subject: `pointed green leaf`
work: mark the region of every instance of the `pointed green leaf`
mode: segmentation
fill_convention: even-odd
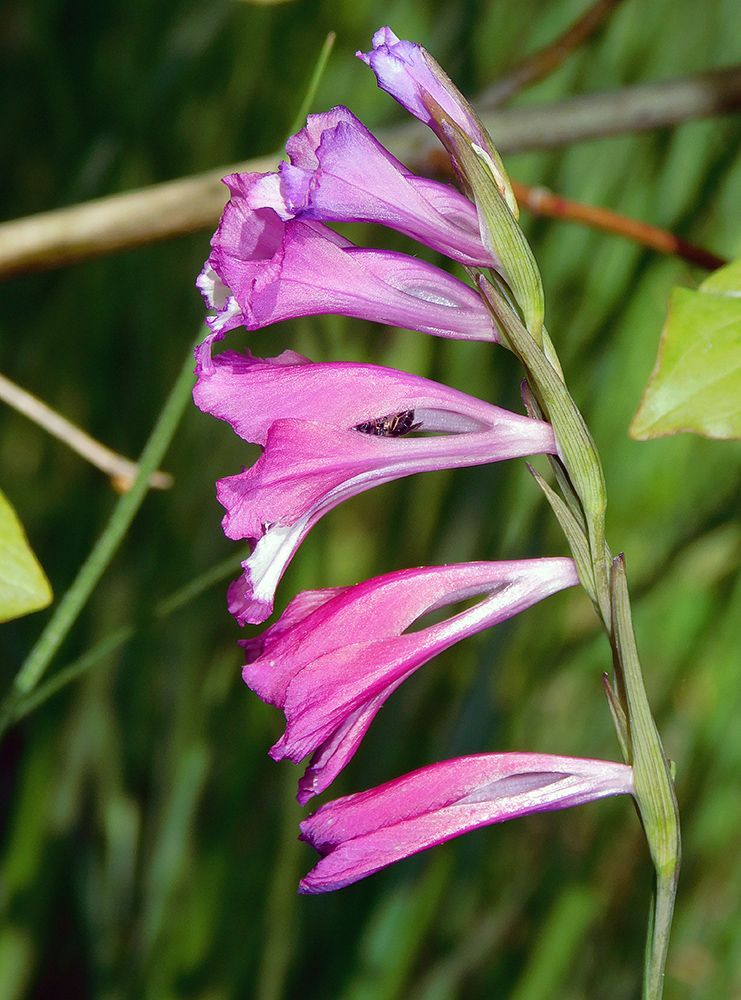
[[[632,753],[627,719],[625,711],[617,694],[610,683],[608,675],[604,672],[603,681],[610,710],[623,757],[628,764],[632,764]]]
[[[699,287],[701,292],[730,295],[737,297],[741,296],[741,257],[739,259],[711,273],[702,283]]]
[[[52,591],[44,572],[30,547],[23,528],[12,506],[0,490],[0,622],[7,621],[46,607],[52,601]]]
[[[696,291],[676,287],[672,292],[668,318],[661,337],[658,359],[630,429],[632,438],[645,439],[687,431],[718,439],[741,438],[741,259],[711,274]]]
[[[577,569],[580,582],[592,601],[596,603],[596,591],[588,541],[584,528],[568,505],[549,485],[528,462],[527,467],[544,494],[556,517],[568,541]]]

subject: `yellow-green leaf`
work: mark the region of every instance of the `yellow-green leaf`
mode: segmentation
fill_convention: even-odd
[[[677,287],[672,292],[668,317],[661,338],[657,362],[630,428],[630,435],[640,440],[687,431],[718,439],[741,438],[741,259],[715,272],[702,283],[697,291]]]
[[[12,506],[0,490],[0,622],[4,622],[46,607],[52,600],[52,591],[49,583],[29,544],[24,530]]]

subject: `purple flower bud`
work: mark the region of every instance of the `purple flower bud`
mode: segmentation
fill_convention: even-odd
[[[474,829],[524,815],[570,807],[614,795],[633,794],[633,775],[630,766],[615,762],[530,753],[498,753],[464,757],[434,764],[378,787],[329,802],[300,824],[303,839],[312,844],[323,857],[299,885],[302,893],[318,893],[344,887],[392,863]]]
[[[373,36],[371,53],[355,53],[376,75],[379,87],[387,92],[413,115],[433,129],[441,138],[445,138],[430,110],[428,102],[429,97],[476,143],[486,149],[490,140],[470,105],[440,66],[421,45],[398,38],[388,26],[378,30]]]
[[[373,40],[373,50],[369,53],[355,54],[375,72],[379,86],[390,94],[412,114],[433,129],[450,154],[456,171],[466,187],[476,194],[476,181],[466,169],[460,146],[461,140],[486,162],[496,185],[516,219],[518,208],[511,185],[503,164],[487,132],[473,108],[430,54],[418,44],[400,39],[386,26],[375,33]],[[451,120],[463,135],[459,138],[452,134],[450,128]]]
[[[229,422],[243,439],[264,446],[263,454],[251,468],[217,483],[217,495],[227,512],[222,523],[229,538],[251,538],[256,544],[244,566],[245,574],[229,588],[229,608],[241,623],[264,621],[271,612],[273,595],[284,570],[306,534],[321,517],[344,500],[374,486],[420,471],[477,465],[525,455],[556,452],[551,425],[497,407],[437,383],[399,371],[364,364],[315,364],[290,351],[267,361],[229,351],[211,359],[208,343],[200,347],[194,398],[199,408]],[[412,431],[426,436],[408,437]]]

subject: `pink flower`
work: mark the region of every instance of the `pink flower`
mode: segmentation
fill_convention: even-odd
[[[345,107],[336,107],[330,112],[309,116],[306,127],[290,139],[285,147],[292,163],[280,163],[281,192],[287,209],[291,216],[326,221],[357,221],[379,223],[397,230],[468,266],[499,267],[499,260],[484,247],[480,235],[476,208],[470,200],[450,186],[412,174],[381,145],[364,125]]]
[[[452,338],[496,341],[496,330],[489,311],[476,290],[431,264],[397,252],[360,248],[316,221],[282,217],[290,214],[281,196],[278,174],[233,174],[224,179],[232,193],[212,242],[212,251],[197,284],[216,316],[208,321],[212,331],[210,340],[219,339],[229,330],[243,325],[250,330],[295,317],[322,314],[339,314]]]
[[[499,753],[466,757],[434,764],[370,790],[344,797],[323,806],[300,824],[302,835],[323,857],[299,885],[302,893],[317,893],[342,888],[394,862],[476,828],[529,814],[574,806],[617,794],[633,794],[633,770],[627,765],[613,762],[528,753]]]
[[[229,608],[240,622],[262,622],[271,613],[274,593],[282,573],[306,534],[321,517],[344,500],[374,486],[420,471],[475,465],[539,453],[553,453],[556,447],[551,425],[497,407],[417,376],[368,364],[315,364],[290,351],[267,361],[229,351],[211,359],[208,343],[200,348],[194,399],[201,409],[229,422],[242,439],[264,446],[263,454],[252,467],[217,483],[217,495],[227,512],[222,523],[228,538],[251,538],[256,544],[244,566],[245,572],[229,589]],[[430,436],[408,437],[412,430]]]
[[[270,752],[275,759],[289,758],[297,763],[311,753],[315,754],[298,788],[301,805],[327,787],[353,755],[379,708],[399,685],[425,663],[459,640],[502,622],[557,591],[579,583],[573,560],[560,557],[506,562],[485,562],[397,571],[350,587],[300,593],[289,605],[279,620],[259,637],[241,642],[248,657],[243,673],[246,683],[264,700],[281,708],[286,714],[286,732]],[[485,599],[438,624],[408,633],[411,624],[430,612],[479,596]]]

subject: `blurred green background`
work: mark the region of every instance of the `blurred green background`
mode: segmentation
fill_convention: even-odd
[[[312,850],[297,842],[296,767],[270,762],[266,751],[282,730],[280,712],[262,705],[240,682],[240,631],[226,611],[225,580],[165,619],[152,623],[151,606],[221,560],[239,553],[222,535],[213,482],[255,458],[228,427],[190,408],[163,465],[176,479],[172,491],[149,494],[125,542],[51,669],[61,668],[121,625],[137,626],[133,640],[25,719],[0,747],[0,997],[364,1000],[476,1000],[621,1000],[638,996],[652,870],[635,813],[628,801],[609,801],[478,831],[332,895],[297,897],[297,879],[315,862]],[[302,0],[270,7],[229,0],[5,0],[0,21],[0,218],[8,219],[270,153],[285,141],[327,31],[338,39],[313,109],[346,103],[371,126],[402,120],[400,111],[353,56],[382,24],[428,47],[465,92],[473,95],[565,28],[587,5],[578,0]],[[524,216],[545,284],[548,326],[601,449],[609,485],[609,543],[626,552],[648,685],[669,756],[676,760],[685,857],[665,995],[668,1000],[741,997],[741,603],[738,445],[681,436],[647,443],[631,442],[625,433],[653,364],[670,288],[698,282],[702,272],[601,233]],[[0,285],[0,369],[116,450],[136,458],[205,313],[193,282],[209,249],[205,233]],[[426,667],[389,701],[330,796],[362,789],[440,758],[490,749],[619,757],[602,689],[610,654],[585,597],[575,592],[552,598],[509,624],[467,641]],[[374,490],[331,512],[308,537],[279,589],[279,609],[301,588],[349,583],[398,567],[455,560],[564,554],[566,546],[522,462],[412,478]],[[730,258],[741,254],[741,125],[729,117],[507,159],[512,176],[673,229]],[[626,0],[599,34],[549,78],[514,101],[523,104],[676,76],[739,61],[741,5],[731,0]],[[5,406],[0,411],[0,485],[16,508],[60,598],[116,503],[107,478]],[[290,346],[317,360],[369,360],[429,375],[503,405],[518,406],[518,372],[504,352],[326,316],[283,324],[249,336],[252,351],[272,355]],[[5,690],[51,611],[0,627],[0,669]],[[354,234],[368,244],[405,247],[400,237],[366,227]],[[247,344],[238,330],[227,345]]]

